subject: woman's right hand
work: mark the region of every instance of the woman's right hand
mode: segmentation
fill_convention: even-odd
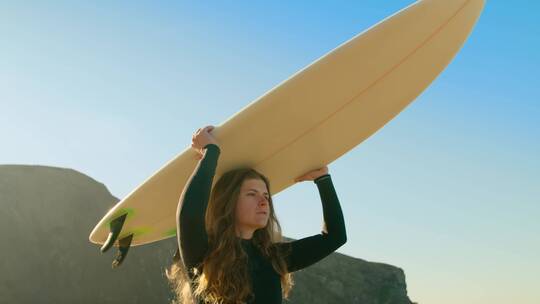
[[[203,156],[204,151],[203,151],[205,146],[211,143],[214,144],[218,145],[217,141],[210,133],[214,128],[215,127],[210,125],[203,128],[200,128],[196,131],[192,137],[192,142],[191,147],[197,151],[198,153],[198,159],[201,159]]]

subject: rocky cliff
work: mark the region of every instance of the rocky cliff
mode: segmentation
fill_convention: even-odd
[[[0,303],[168,303],[174,297],[163,272],[170,266],[176,247],[176,239],[172,238],[151,244],[131,248],[126,259],[120,267],[111,270],[111,263],[115,254],[115,248],[102,254],[98,246],[88,241],[88,235],[99,220],[119,200],[108,191],[105,185],[88,176],[71,169],[40,166],[12,165],[0,165],[0,239],[2,243],[2,252],[0,260]],[[358,303],[369,304],[412,303],[407,296],[405,277],[403,270],[390,265],[365,261],[338,253],[334,253],[316,264],[294,274],[295,283],[290,300],[283,303]]]

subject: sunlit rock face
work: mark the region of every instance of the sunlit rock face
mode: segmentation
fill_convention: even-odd
[[[87,238],[95,225],[119,200],[110,193],[105,185],[88,176],[71,169],[42,166],[10,165],[0,165],[0,239],[2,243],[2,252],[0,260],[0,303],[168,303],[174,296],[163,271],[170,266],[177,246],[175,237],[146,245],[132,247],[120,267],[112,269],[111,263],[116,253],[116,246],[104,253],[99,252],[100,246],[90,243]],[[338,253],[334,253],[314,265],[294,273],[295,286],[291,292],[289,303],[411,303],[407,295],[404,271],[399,268],[385,264],[369,262]]]

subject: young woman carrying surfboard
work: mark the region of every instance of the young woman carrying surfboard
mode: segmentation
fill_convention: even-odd
[[[212,183],[221,149],[217,141],[210,133],[214,127],[208,126],[196,131],[192,138],[192,147],[199,152],[200,160],[183,190],[177,209],[177,237],[179,249],[173,263],[166,273],[179,303],[282,303],[282,298],[287,298],[290,290],[294,284],[291,273],[312,265],[327,256],[346,243],[346,233],[343,215],[327,166],[307,173],[295,179],[296,182],[305,181],[314,181],[318,188],[322,201],[324,221],[324,232],[291,242],[282,242],[281,227],[275,214],[268,179],[262,174],[251,168],[244,167],[231,170],[223,174],[211,190]]]

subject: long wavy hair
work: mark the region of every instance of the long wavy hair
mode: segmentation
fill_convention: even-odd
[[[270,261],[274,269],[280,276],[283,298],[287,299],[294,283],[292,273],[287,273],[285,259],[289,252],[281,252],[272,244],[283,241],[280,224],[275,214],[268,178],[252,168],[242,167],[223,173],[211,191],[205,218],[205,226],[208,236],[208,250],[201,265],[192,269],[186,269],[178,253],[175,256],[174,262],[166,272],[166,276],[174,291],[176,298],[171,303],[193,304],[198,297],[203,303],[222,304],[237,304],[246,303],[247,299],[253,294],[248,271],[248,257],[241,244],[240,238],[236,238],[235,223],[235,210],[243,182],[248,179],[260,179],[265,183],[269,193],[269,219],[266,227],[256,230],[253,235],[252,241],[261,254]],[[194,273],[193,282],[188,276],[187,270]]]

